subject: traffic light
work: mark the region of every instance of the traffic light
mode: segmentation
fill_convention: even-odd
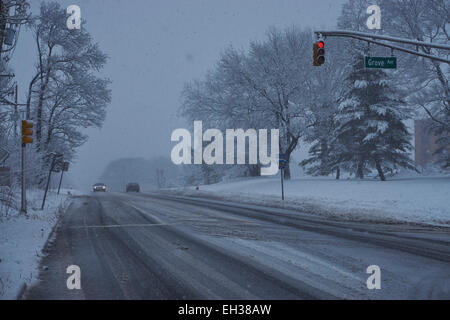
[[[29,144],[33,143],[33,132],[32,127],[33,129],[33,123],[23,120],[22,123],[22,144]]]
[[[325,45],[324,41],[320,40],[321,41],[315,42],[313,47],[314,55],[313,57],[314,59],[313,65],[315,66],[319,66],[325,63]]]

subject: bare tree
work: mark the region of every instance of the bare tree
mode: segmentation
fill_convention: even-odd
[[[57,2],[42,3],[40,14],[35,20],[33,26],[38,62],[35,73],[28,86],[26,117],[35,120],[37,150],[41,149],[44,143],[49,143],[53,134],[64,134],[68,140],[74,137],[75,130],[71,133],[60,131],[68,127],[62,125],[56,126],[57,121],[61,124],[62,115],[73,118],[68,128],[73,129],[76,122],[82,127],[95,126],[100,126],[105,115],[104,108],[110,99],[107,80],[98,78],[91,72],[100,70],[106,62],[107,58],[105,54],[101,52],[97,44],[92,42],[92,38],[84,27],[79,30],[69,30],[66,26],[66,13]],[[48,137],[44,140],[43,135],[45,129]],[[32,115],[32,104],[34,108]]]
[[[83,23],[80,30],[69,30],[66,25],[67,14],[58,2],[42,2],[39,15],[34,17],[31,27],[34,37],[37,60],[35,72],[27,87],[26,118],[34,121],[35,135],[34,149],[42,157],[41,165],[47,167],[50,155],[56,153],[64,154],[66,159],[70,160],[77,148],[85,142],[87,138],[79,128],[96,127],[101,127],[106,114],[105,109],[110,100],[109,80],[98,77],[96,73],[106,64],[107,57],[93,40]]]
[[[262,42],[252,42],[248,53],[241,52],[230,48],[223,53],[216,67],[206,78],[203,82],[194,82],[186,86],[183,96],[184,100],[182,107],[183,114],[191,119],[204,120],[211,124],[218,124],[220,129],[224,125],[245,128],[280,128],[280,152],[285,153],[288,163],[301,138],[305,133],[306,127],[311,120],[309,116],[312,96],[309,92],[305,84],[313,72],[311,63],[312,33],[292,27],[283,31],[272,28],[267,34],[266,40]],[[290,170],[288,164],[285,171],[285,178],[290,179]]]

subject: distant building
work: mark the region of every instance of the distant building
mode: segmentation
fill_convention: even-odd
[[[430,164],[434,162],[438,159],[438,155],[433,154],[438,148],[436,141],[438,137],[429,132],[428,129],[432,120],[426,119],[424,120],[414,120],[415,146],[415,162],[417,166],[425,167]]]

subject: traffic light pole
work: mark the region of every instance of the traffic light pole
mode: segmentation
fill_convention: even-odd
[[[21,151],[22,149],[21,156],[21,182],[22,186],[21,199],[21,213],[27,214],[26,192],[25,179],[25,158],[26,144],[33,143],[33,137],[32,139],[33,132],[32,127],[33,129],[33,124],[25,120],[22,120],[21,133],[21,142],[22,146]]]
[[[21,183],[22,187],[21,194],[21,213],[27,214],[26,194],[25,181],[25,148],[26,144],[22,143],[21,152]]]

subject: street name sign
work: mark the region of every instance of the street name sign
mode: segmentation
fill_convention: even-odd
[[[365,68],[370,69],[396,69],[397,67],[397,57],[372,57],[366,56],[365,59]]]

